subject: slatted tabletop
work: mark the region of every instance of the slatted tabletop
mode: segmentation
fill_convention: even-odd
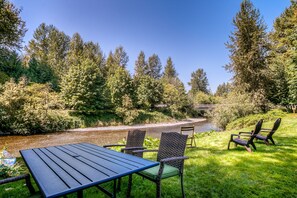
[[[158,162],[155,162],[134,156],[126,154],[103,148],[93,144],[85,143],[81,143],[77,144],[71,144],[42,148],[38,148],[25,150],[21,150],[20,152],[26,164],[44,196],[47,197],[55,197],[65,195],[74,192],[109,181],[158,165]]]

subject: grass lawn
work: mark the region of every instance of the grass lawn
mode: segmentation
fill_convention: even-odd
[[[231,133],[236,133],[239,131],[232,131],[216,133],[215,132],[209,133],[198,134],[196,141],[199,148],[187,149],[185,154],[190,157],[185,163],[184,187],[187,197],[268,197],[297,197],[297,115],[290,114],[283,118],[280,128],[274,135],[276,146],[271,145],[267,146],[261,142],[256,143],[257,151],[249,154],[244,148],[239,146],[236,148],[231,143],[231,150],[227,151],[227,144]],[[143,179],[137,175],[133,175],[132,197],[155,197],[155,185],[151,182]],[[0,185],[0,197],[28,197],[29,193],[23,181],[10,184]],[[180,188],[179,177],[167,179],[162,181],[162,197],[181,197],[181,192]],[[91,188],[84,191],[84,197],[107,197],[95,188]],[[127,177],[122,180],[122,191],[118,193],[118,197],[125,197],[127,182]],[[272,128],[273,122],[264,122],[263,128]],[[104,184],[108,189],[112,186],[109,184]],[[240,131],[249,131],[251,127]],[[76,197],[75,193],[67,197]],[[147,156],[152,159],[155,156]],[[35,184],[35,189],[38,189]]]

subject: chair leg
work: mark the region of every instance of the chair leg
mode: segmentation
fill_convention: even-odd
[[[182,173],[180,177],[181,183],[182,197],[184,198],[185,197],[183,183],[183,175]]]
[[[30,175],[28,174],[26,174],[25,179],[26,185],[28,188],[31,194],[34,194],[35,192],[34,187],[33,187],[30,179]]]
[[[273,144],[274,146],[275,144],[275,143],[272,137],[270,139]]]
[[[230,148],[231,139],[228,144],[228,151]]]
[[[255,146],[254,142],[251,142],[252,147],[256,150],[256,146]]]
[[[160,198],[161,196],[161,181],[156,181],[156,198]]]

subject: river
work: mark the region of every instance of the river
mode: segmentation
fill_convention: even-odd
[[[120,129],[114,130],[118,127],[109,127],[110,130],[93,130],[79,129],[71,130],[63,132],[59,132],[26,136],[0,136],[0,147],[6,144],[10,152],[15,156],[20,156],[19,151],[20,150],[31,148],[45,147],[50,146],[75,143],[87,142],[99,145],[109,144],[116,143],[122,139],[127,136],[127,132],[129,128]],[[180,126],[188,126],[193,125],[193,122],[189,122],[185,121],[185,122],[173,124],[157,124],[151,127],[146,127],[147,135],[156,138],[160,138],[161,132],[165,132],[180,131]],[[217,129],[209,120],[201,119],[194,123],[196,133],[208,131]],[[144,126],[135,126],[135,128],[141,128]]]

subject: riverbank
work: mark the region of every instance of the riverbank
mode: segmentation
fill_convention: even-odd
[[[195,132],[200,132],[208,130],[209,124],[204,118],[199,118],[197,119],[189,119],[177,122],[171,123],[148,124],[129,126],[117,126],[88,128],[74,129],[61,132],[24,136],[4,136],[0,137],[0,145],[6,144],[10,152],[15,156],[20,156],[19,151],[25,149],[51,146],[74,143],[87,142],[99,145],[109,144],[118,142],[123,139],[127,135],[127,131],[135,129],[142,129],[147,131],[147,135],[156,138],[160,137],[161,132],[179,131],[181,126],[191,125],[195,125]],[[206,123],[207,127],[203,127]]]

